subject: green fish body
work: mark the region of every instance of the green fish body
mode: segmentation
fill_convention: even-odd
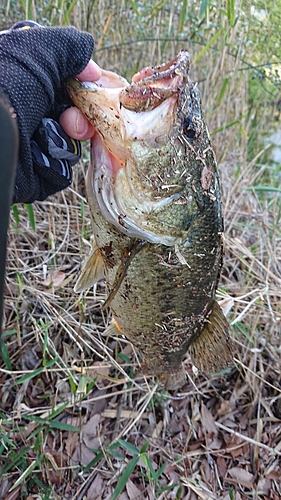
[[[86,262],[76,286],[77,292],[89,287],[105,276],[108,292],[106,304],[112,310],[115,328],[131,341],[142,354],[144,371],[155,374],[168,389],[177,388],[184,384],[185,374],[182,361],[188,349],[197,368],[208,373],[217,372],[226,367],[232,360],[229,325],[215,299],[222,263],[222,243],[223,223],[220,198],[220,186],[215,157],[208,132],[202,116],[199,89],[189,78],[189,54],[182,50],[175,59],[159,67],[144,69],[134,77],[132,85],[116,74],[104,71],[100,80],[94,84],[82,84],[76,80],[67,80],[67,89],[74,103],[94,125],[97,131],[92,140],[92,161],[87,174],[87,196],[92,217],[95,243],[92,252]]]

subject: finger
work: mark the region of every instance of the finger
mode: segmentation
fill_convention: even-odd
[[[85,68],[80,74],[76,75],[79,80],[82,81],[94,81],[98,80],[101,76],[102,75],[102,71],[100,67],[91,59]]]
[[[78,140],[85,140],[90,138],[94,135],[95,131],[94,127],[89,123],[81,112],[75,107],[72,107],[65,110],[61,115],[59,120],[60,124],[66,133],[71,137]]]

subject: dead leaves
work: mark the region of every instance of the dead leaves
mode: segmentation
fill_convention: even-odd
[[[44,286],[49,287],[51,286],[58,287],[62,286],[66,276],[64,272],[53,270],[47,276],[42,283]]]
[[[87,500],[101,500],[104,486],[104,480],[100,473],[98,472],[88,490],[87,495]]]
[[[18,454],[26,446],[34,447],[40,422],[19,420],[23,414],[40,419],[48,408],[57,408],[57,401],[69,401],[69,405],[61,417],[64,422],[79,428],[78,432],[69,432],[54,428],[42,428],[42,472],[35,469],[32,474],[52,487],[54,499],[69,498],[92,500],[111,499],[123,470],[133,457],[119,448],[113,449],[123,457],[114,456],[107,451],[114,441],[120,437],[140,449],[148,441],[147,454],[156,473],[165,463],[166,467],[155,485],[140,458],[117,500],[201,500],[205,498],[219,500],[245,500],[256,497],[260,500],[280,500],[281,478],[280,456],[275,453],[281,451],[280,418],[280,330],[278,321],[270,325],[270,311],[255,302],[257,319],[251,323],[253,330],[249,342],[242,338],[237,330],[235,338],[241,343],[240,354],[246,373],[233,372],[222,377],[194,378],[190,370],[190,377],[181,393],[170,397],[157,391],[153,380],[137,378],[138,387],[128,380],[123,372],[134,378],[134,370],[138,360],[130,344],[122,342],[122,336],[107,337],[103,335],[108,317],[101,317],[99,305],[105,298],[104,284],[82,298],[73,299],[72,279],[77,274],[80,258],[71,238],[64,254],[58,253],[56,259],[47,262],[44,271],[47,275],[42,278],[42,266],[49,254],[44,245],[38,247],[36,240],[39,236],[44,244],[49,235],[39,231],[30,245],[32,252],[25,254],[23,243],[19,261],[15,252],[7,276],[5,313],[7,330],[15,330],[5,338],[13,371],[0,364],[0,398],[1,412],[14,426],[1,422],[4,435],[13,439]],[[12,486],[25,469],[18,466],[0,480],[0,499],[20,500],[24,493],[31,500],[38,498],[38,488],[26,481],[24,486],[11,491]],[[42,367],[42,345],[48,341],[44,356],[59,356],[54,366],[29,380],[27,384],[15,385],[23,370],[32,371]],[[245,304],[227,295],[222,298],[221,305],[226,313],[238,314],[248,301],[246,289]],[[235,296],[242,295],[240,282],[230,279],[226,286]],[[19,282],[14,278],[24,265],[35,266],[30,272],[21,274]],[[64,221],[54,204],[54,227]],[[241,269],[237,263],[228,269],[241,277]],[[36,458],[36,454],[30,452],[27,456],[27,468]],[[11,455],[4,450],[1,457],[2,463],[9,462]],[[71,223],[74,228],[79,207],[75,206]],[[41,323],[42,317],[48,326],[48,340]],[[21,238],[18,233],[14,237],[19,252]],[[159,488],[171,488],[157,495]],[[151,395],[148,405],[144,404],[145,398]],[[118,362],[124,372],[117,371]],[[93,459],[95,465],[86,469]],[[249,252],[245,257],[252,261]],[[273,333],[268,337],[268,327]],[[261,322],[263,330],[256,323]],[[37,244],[38,252],[33,251]]]
[[[86,424],[82,427],[79,439],[79,443],[77,442],[76,448],[73,447],[73,443],[68,442],[68,449],[74,451],[71,457],[70,461],[72,465],[76,465],[80,464],[85,467],[95,458],[96,454],[92,450],[97,450],[100,448],[101,442],[100,438],[98,436],[98,426],[101,422],[101,418],[100,414],[94,414],[89,420]]]
[[[227,471],[229,475],[233,478],[233,481],[229,481],[229,479],[228,478],[228,482],[232,482],[244,486],[249,489],[251,489],[253,485],[254,480],[254,476],[253,474],[242,467],[233,467]]]

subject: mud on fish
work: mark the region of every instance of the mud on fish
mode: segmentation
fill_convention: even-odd
[[[132,342],[142,355],[144,372],[155,374],[168,390],[184,385],[185,373],[182,361],[188,349],[195,367],[207,373],[218,372],[232,362],[232,355],[229,325],[215,299],[215,295],[222,265],[222,241],[223,223],[220,198],[220,186],[215,157],[201,110],[199,89],[189,78],[190,57],[186,51],[181,51],[173,60],[161,66],[145,68],[133,77],[131,84],[115,73],[104,71],[96,83],[82,83],[72,78],[65,84],[73,102],[97,129],[91,144],[91,163],[87,175],[87,196],[92,217],[95,244],[86,262],[76,285],[76,292],[90,287],[103,277],[107,282],[108,295],[105,305],[111,308],[114,320],[111,330],[122,334]]]

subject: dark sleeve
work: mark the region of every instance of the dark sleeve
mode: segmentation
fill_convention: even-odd
[[[49,116],[55,101],[56,94],[60,91],[63,80],[68,76],[75,75],[81,72],[90,60],[94,44],[92,36],[88,33],[82,32],[70,27],[64,28],[35,28],[24,30],[16,30],[8,33],[0,39],[0,86],[5,94],[9,99],[17,117],[20,139],[20,143],[14,193],[14,202],[21,202],[30,203],[36,200],[43,200],[49,195],[69,185],[69,180],[47,164],[43,165],[36,161],[36,155],[32,154],[32,138],[43,117]]]

